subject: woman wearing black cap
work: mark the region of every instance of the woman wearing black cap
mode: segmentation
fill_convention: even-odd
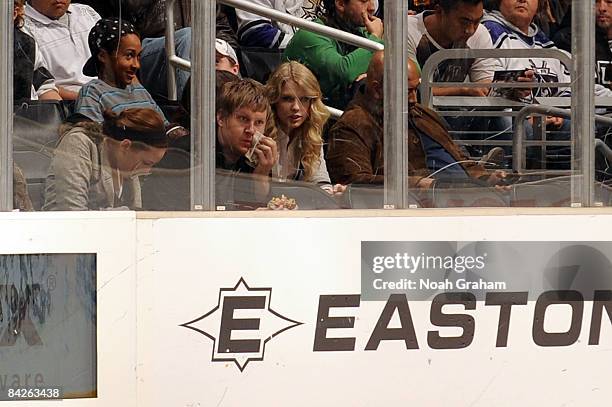
[[[60,140],[47,175],[44,210],[95,210],[122,207],[137,209],[142,207],[140,188],[138,176],[148,174],[153,166],[164,157],[169,142],[162,117],[152,109],[127,109],[118,114],[108,111],[104,112],[104,122],[100,124],[89,122],[81,122],[67,129]]]
[[[128,22],[115,19],[101,19],[91,30],[88,40],[90,50],[92,55],[83,67],[83,73],[88,76],[95,76],[99,77],[84,85],[79,93],[75,107],[75,112],[83,115],[96,122],[103,122],[103,112],[109,109],[116,113],[128,108],[144,108],[155,109],[163,118],[164,115],[149,93],[139,82],[136,75],[140,67],[141,41],[133,25]]]

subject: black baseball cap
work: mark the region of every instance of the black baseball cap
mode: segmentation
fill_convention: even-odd
[[[133,24],[127,21],[114,18],[106,18],[98,21],[89,33],[88,43],[91,55],[83,67],[82,71],[84,75],[93,77],[98,76],[97,59],[99,51],[103,49],[110,51],[117,47],[117,44],[121,37],[130,34],[138,34]]]

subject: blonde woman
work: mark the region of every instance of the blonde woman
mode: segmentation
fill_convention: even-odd
[[[297,62],[293,61],[280,65],[270,77],[267,83],[268,97],[271,103],[277,128],[277,141],[279,152],[279,159],[276,170],[272,172],[283,179],[298,180],[320,184],[322,188],[331,194],[341,194],[346,187],[338,184],[332,187],[323,154],[322,130],[329,117],[329,113],[322,102],[322,94],[318,81],[309,69]]]

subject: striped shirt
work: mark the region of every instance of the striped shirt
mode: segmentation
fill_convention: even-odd
[[[99,79],[94,79],[83,86],[80,91],[75,106],[75,113],[79,113],[84,115],[96,122],[104,122],[103,111],[110,109],[117,114],[126,109],[135,108],[147,108],[155,110],[163,117],[166,125],[169,124],[161,110],[149,93],[140,83],[129,85],[124,89],[117,88],[110,85]]]

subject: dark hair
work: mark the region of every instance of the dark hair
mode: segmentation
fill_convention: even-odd
[[[330,16],[335,14],[335,0],[321,0],[319,7],[319,14],[326,16]]]
[[[492,11],[495,10],[499,11],[502,0],[487,0],[486,5],[488,9]],[[538,0],[538,5],[537,14],[538,14],[545,11],[546,9],[547,0]]]
[[[482,4],[484,0],[437,0],[437,4],[440,8],[446,12],[447,12],[454,8],[459,2],[464,3],[470,5],[474,5]]]
[[[143,108],[135,108],[121,111],[119,114],[113,112],[109,109],[104,112],[104,121],[102,125],[102,130],[105,136],[121,141],[125,139],[131,140],[136,148],[143,149],[147,147],[167,148],[169,144],[169,140],[166,131],[163,117],[155,110]]]
[[[140,41],[141,36],[132,24],[126,20],[121,20],[114,18],[105,18],[98,21],[94,27],[90,30],[88,38],[88,43],[91,54],[90,58],[86,63],[83,69],[83,73],[89,76],[98,76],[103,70],[103,64],[98,57],[100,51],[105,50],[110,57],[115,56],[121,41],[125,36],[133,34],[137,36]]]

